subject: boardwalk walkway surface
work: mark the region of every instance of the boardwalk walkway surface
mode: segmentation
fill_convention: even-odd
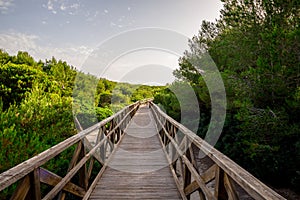
[[[23,199],[50,200],[59,197],[64,198],[65,194],[69,197],[75,196],[84,200],[91,199],[188,199],[230,199],[234,200],[245,199],[281,200],[285,199],[209,144],[194,133],[167,115],[156,105],[150,101],[138,102],[127,106],[115,114],[67,139],[22,163],[0,174],[0,192],[4,193],[9,190],[14,190],[11,199]],[[70,160],[68,169],[64,176],[58,175],[46,168],[44,164],[58,155],[74,146],[74,152]],[[100,171],[93,166],[95,162],[99,164],[105,162]],[[204,153],[206,157],[198,157]],[[90,176],[98,172],[98,176]],[[155,127],[161,127],[160,131]]]
[[[112,156],[108,167],[94,189],[89,199],[181,199],[181,198],[170,169],[158,135],[154,119],[150,110],[147,106],[141,106],[126,129],[125,134],[120,144]]]

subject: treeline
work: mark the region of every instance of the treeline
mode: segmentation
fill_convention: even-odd
[[[210,111],[211,107],[208,89],[202,75],[208,73],[205,60],[208,53],[218,68],[225,84],[227,100],[227,114],[224,129],[216,147],[257,177],[265,182],[276,187],[290,187],[299,192],[300,184],[300,68],[299,60],[300,44],[300,2],[295,0],[288,1],[284,0],[247,0],[243,1],[237,0],[222,0],[224,6],[219,20],[212,22],[203,21],[199,33],[190,40],[190,48],[179,61],[180,68],[174,72],[179,82],[173,83],[171,87],[182,87],[180,81],[186,81],[192,85],[197,96],[201,113],[201,119],[198,133],[201,137],[205,136],[211,115]],[[169,114],[180,121],[180,107],[172,90],[167,88],[165,91],[155,96],[155,102],[162,104]],[[186,112],[193,112],[193,108],[189,107]],[[199,67],[194,65],[194,63],[200,63]]]
[[[60,60],[58,61],[54,58],[44,61],[36,61],[26,52],[18,52],[16,56],[12,56],[0,49],[0,150],[0,173],[45,150],[73,135],[77,133],[74,123],[73,114],[77,117],[83,127],[85,128],[113,114],[114,112],[128,104],[146,98],[150,98],[161,88],[142,85],[132,85],[125,83],[118,83],[104,79],[99,79],[94,76],[82,73],[66,63]],[[68,168],[68,161],[72,156],[72,148],[55,161],[48,162],[46,168],[58,174],[63,174]],[[7,190],[4,194],[0,194],[0,199],[6,199],[11,190]]]
[[[154,97],[155,103],[161,104],[168,114],[177,120],[181,120],[181,106],[176,95],[185,97],[184,116],[194,116],[195,107],[188,104],[189,96],[185,82],[189,83],[193,88],[198,101],[201,117],[199,122],[194,118],[186,119],[185,123],[198,124],[198,135],[204,138],[209,126],[211,115],[211,105],[210,94],[203,76],[208,73],[207,66],[211,63],[206,61],[208,53],[218,68],[225,85],[227,102],[227,113],[223,130],[216,147],[261,180],[275,187],[293,188],[296,192],[300,187],[300,68],[299,60],[300,56],[300,3],[296,0],[222,0],[224,6],[219,20],[212,22],[203,21],[198,34],[189,41],[190,47],[179,60],[180,68],[173,73],[178,80],[166,87],[155,87],[118,83],[88,75],[78,71],[67,63],[54,58],[44,61],[35,61],[27,52],[20,52],[14,57],[0,50],[0,147],[0,173],[50,147],[76,133],[73,118],[73,113],[84,128],[107,117],[117,110],[130,103],[141,99]],[[65,171],[66,159],[62,159],[56,164],[50,163],[50,169]]]

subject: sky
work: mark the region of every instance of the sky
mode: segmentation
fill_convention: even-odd
[[[203,20],[214,21],[220,16],[219,12],[222,7],[220,0],[0,0],[0,48],[11,54],[15,54],[19,51],[26,51],[36,59],[40,60],[50,59],[53,55],[57,60],[61,59],[80,70],[88,72],[112,80],[139,83],[162,85],[173,81],[172,71],[178,67],[178,59],[188,47],[187,39],[197,34]]]

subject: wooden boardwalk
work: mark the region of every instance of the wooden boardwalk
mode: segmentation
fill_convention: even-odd
[[[141,106],[126,129],[125,134],[120,144],[112,156],[108,166],[92,193],[89,199],[182,199],[174,180],[159,138],[154,119],[150,110],[147,106]]]
[[[88,128],[35,156],[0,174],[0,192],[13,191],[10,199],[26,199],[41,200],[64,199],[64,197],[76,197],[84,200],[93,199],[204,199],[230,199],[235,200],[244,199],[281,200],[285,199],[227,157],[187,128],[170,117],[151,101],[133,103],[125,107],[117,113]],[[68,169],[63,177],[45,168],[45,163],[55,158],[70,147],[74,147],[74,153],[70,159]],[[94,167],[94,163],[103,163],[104,157],[108,157],[100,170]],[[203,158],[199,157],[200,153],[207,155]],[[121,127],[127,127],[124,131]],[[155,127],[161,127],[160,131]],[[96,177],[91,175],[98,173]]]

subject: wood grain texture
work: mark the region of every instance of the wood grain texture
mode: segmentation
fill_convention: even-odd
[[[264,200],[273,199],[284,200],[282,199],[286,199],[280,195],[260,181],[251,174],[216,149],[187,128],[173,119],[162,111],[160,109],[158,106],[151,102],[150,101],[150,106],[153,112],[157,114],[157,120],[163,122],[166,124],[172,124],[178,132],[183,134],[190,141],[200,150],[206,155],[219,167],[220,171],[224,172],[229,177],[246,191],[249,195],[255,199],[260,199]],[[218,182],[222,182],[221,185],[223,185],[223,176],[220,180],[216,173],[216,185],[220,186]],[[215,189],[215,196],[219,193],[218,189]],[[183,146],[178,140],[179,148]]]
[[[90,199],[182,199],[178,190],[167,160],[158,137],[155,122],[151,113],[147,106],[141,106],[125,131],[125,135],[109,163],[107,168],[90,196]]]
[[[4,172],[0,174],[0,191],[1,191],[26,176],[35,169],[41,166],[51,159],[78,142],[92,132],[99,129],[99,128],[104,126],[115,118],[122,114],[130,111],[134,108],[140,104],[137,102],[124,108],[115,114],[92,126],[67,139],[56,145],[35,156]],[[134,115],[134,112],[129,113]]]

